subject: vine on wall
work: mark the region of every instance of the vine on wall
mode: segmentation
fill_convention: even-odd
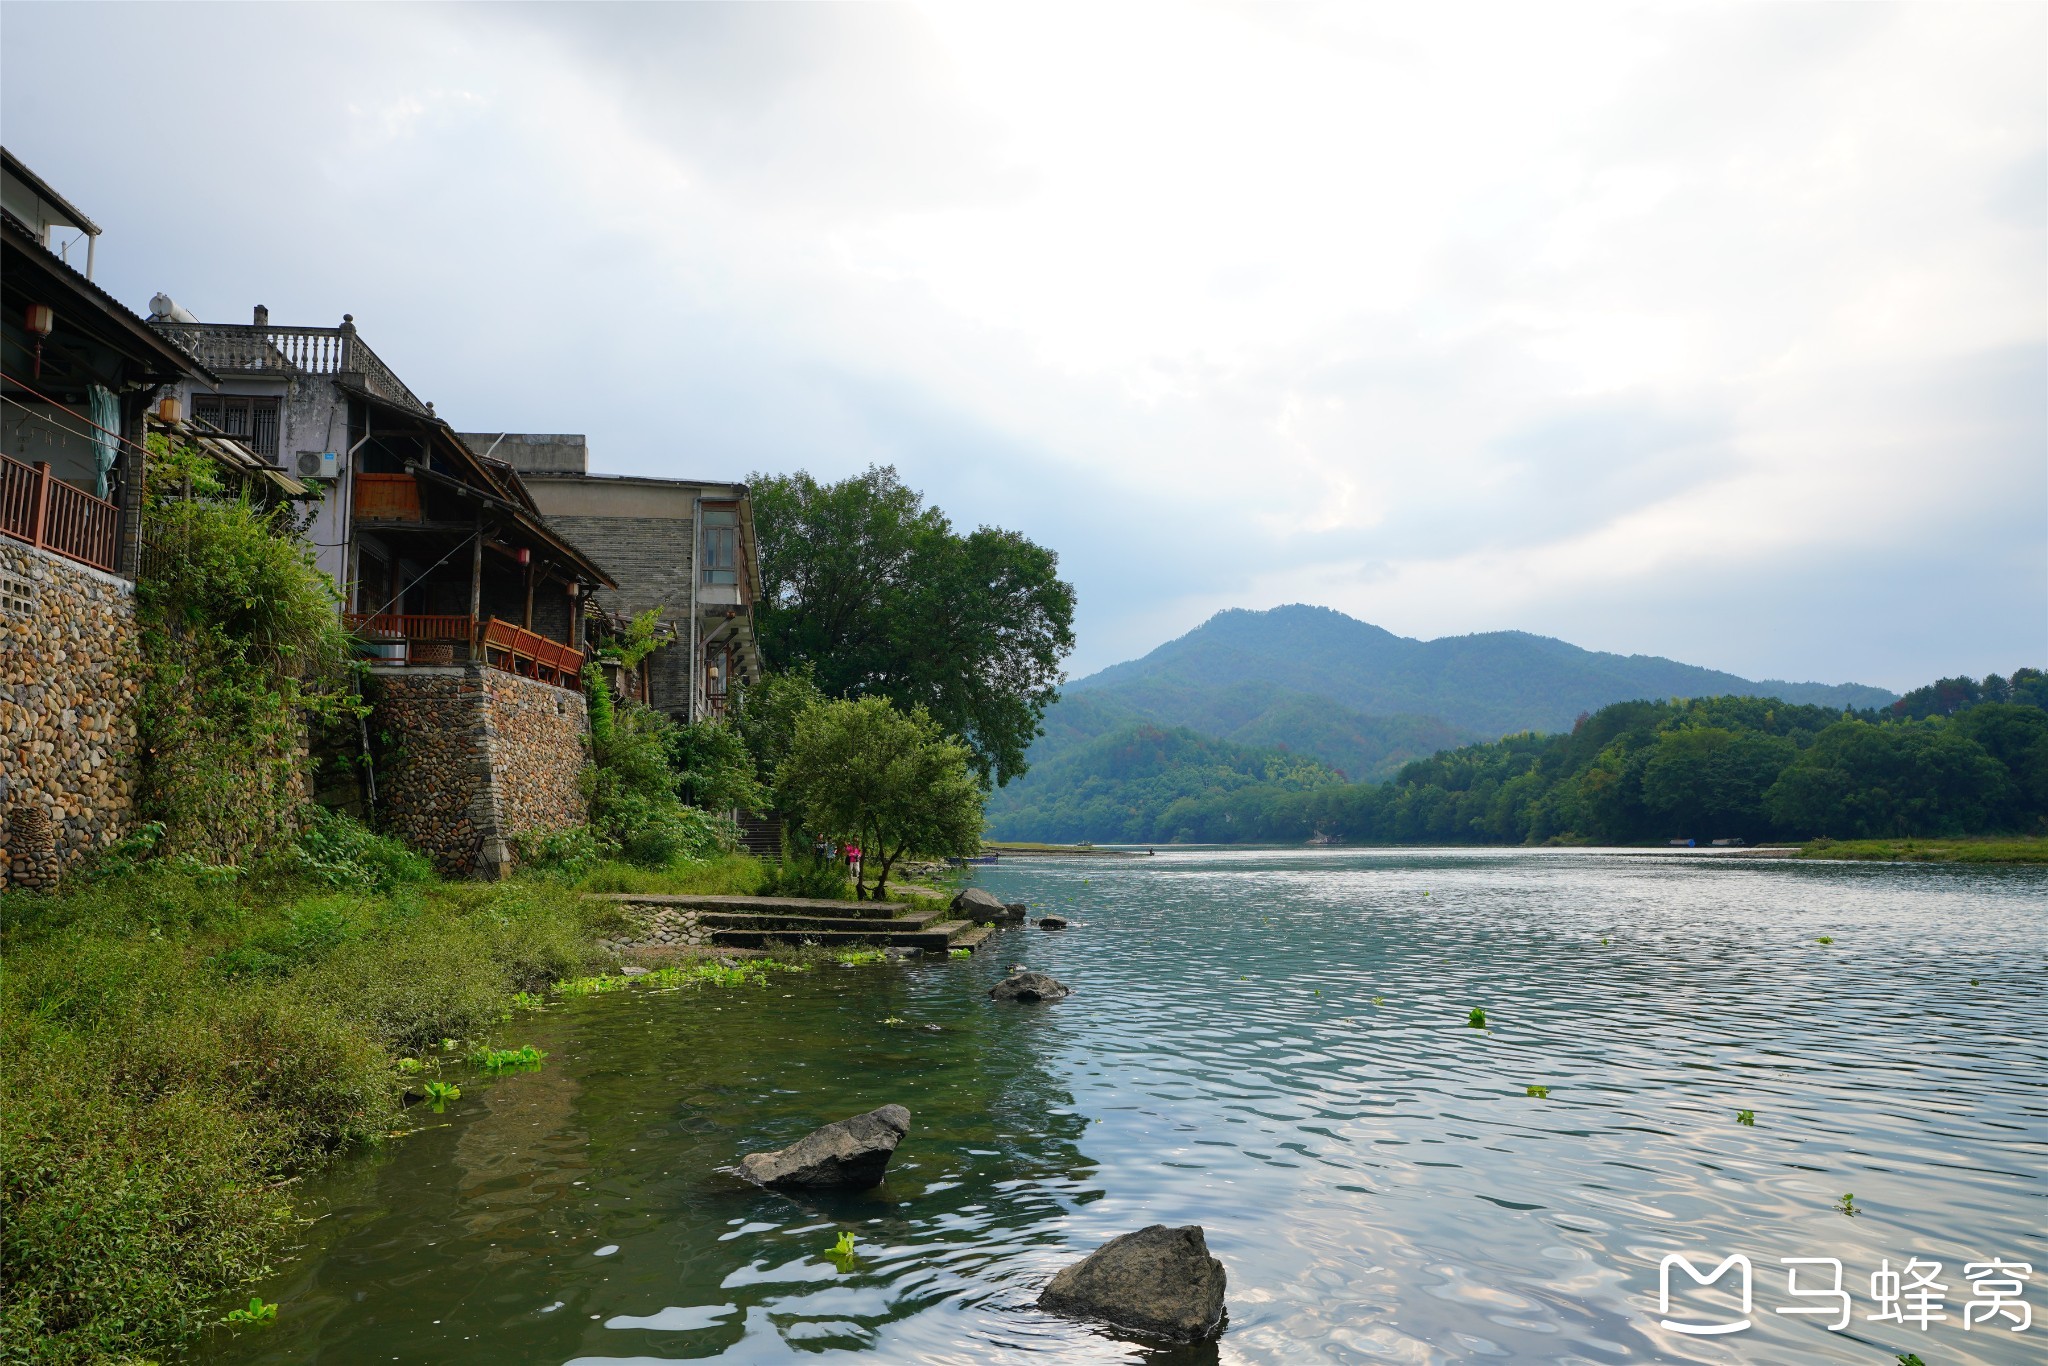
[[[309,519],[282,502],[268,507],[223,485],[213,464],[194,449],[151,436],[148,487],[143,510],[144,559],[136,597],[142,632],[142,691],[137,717],[142,743],[141,814],[163,824],[165,852],[189,853],[217,863],[240,863],[298,832],[307,795],[307,724],[349,720],[360,714],[350,640],[338,614],[341,594],[300,537]]]

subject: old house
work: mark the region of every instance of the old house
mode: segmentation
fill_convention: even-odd
[[[590,473],[586,440],[579,434],[463,433],[470,448],[511,464],[552,526],[607,565],[619,582],[595,595],[599,606],[623,619],[657,607],[674,638],[644,660],[637,686],[649,704],[682,722],[723,715],[734,684],[758,680],[762,668],[753,615],[760,579],[750,497],[745,484]]]
[[[322,566],[343,588],[346,616],[370,661],[378,711],[376,730],[390,742],[375,759],[367,799],[375,821],[432,855],[445,871],[498,875],[511,865],[517,838],[580,824],[587,719],[580,687],[586,605],[593,590],[614,590],[614,580],[545,518],[513,465],[470,449],[361,339],[350,316],[331,328],[274,325],[260,306],[247,324],[204,324],[160,294],[152,323],[207,364],[209,379],[183,381],[177,391],[194,426],[234,437],[325,493],[309,534]]]
[[[139,561],[145,411],[160,385],[213,380],[194,360],[90,279],[100,229],[10,153],[0,154],[0,444],[0,815],[4,815],[0,869],[20,884],[49,885],[68,866],[126,833],[132,809],[136,747],[134,720],[136,632],[133,583]]]

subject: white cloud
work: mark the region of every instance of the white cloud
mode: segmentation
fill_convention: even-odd
[[[1119,6],[7,7],[1,116],[7,143],[108,225],[101,274],[132,301],[165,287],[202,315],[328,321],[349,310],[408,381],[467,426],[589,431],[600,461],[654,473],[897,463],[960,521],[1009,523],[1061,549],[1083,595],[1083,670],[1147,649],[1219,607],[1312,598],[1424,636],[1513,626],[1754,672],[1892,683],[2048,659],[2048,270],[2045,13],[2024,6]],[[104,97],[72,101],[59,51],[93,49]]]

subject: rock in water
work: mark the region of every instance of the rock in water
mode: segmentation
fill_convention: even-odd
[[[1037,1300],[1038,1307],[1063,1315],[1096,1319],[1145,1334],[1183,1340],[1204,1338],[1215,1332],[1221,1321],[1227,1276],[1221,1262],[1209,1255],[1201,1226],[1170,1227],[1157,1224],[1114,1239],[1056,1275]]]
[[[1064,917],[1056,915],[1048,915],[1039,920],[1039,926],[1042,930],[1051,931],[1064,930],[1068,925],[1068,921]]]
[[[952,900],[951,909],[954,914],[978,925],[993,921],[1001,922],[1016,919],[1005,904],[990,893],[980,888],[970,887],[962,891]]]
[[[1071,989],[1047,974],[1019,969],[990,989],[989,995],[997,1001],[1045,1002],[1058,1001],[1071,994]]]
[[[771,1152],[747,1154],[740,1159],[740,1173],[759,1184],[776,1187],[865,1189],[878,1185],[898,1144],[909,1130],[911,1115],[905,1107],[893,1104],[822,1127],[787,1148]]]

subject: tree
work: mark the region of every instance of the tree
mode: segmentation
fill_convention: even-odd
[[[741,734],[720,720],[705,719],[686,724],[674,724],[664,737],[669,763],[680,779],[682,800],[709,811],[758,813],[769,807],[769,796],[757,776],[755,762]]]
[[[887,466],[826,485],[803,472],[787,476],[753,475],[751,483],[762,573],[762,593],[757,612],[763,652],[777,670],[809,664],[822,691],[832,697],[886,697],[903,708],[923,707],[944,730],[961,737],[983,782],[1001,785],[1025,771],[1024,755],[1060,682],[1059,662],[1073,649],[1074,590],[1057,575],[1057,555],[1014,532],[985,527],[964,536]]]
[[[728,725],[742,739],[754,763],[757,777],[764,787],[772,789],[776,773],[792,745],[798,718],[806,711],[826,700],[817,684],[811,665],[805,664],[786,671],[765,673],[757,683],[737,685],[728,715]]]
[[[984,790],[971,771],[968,749],[947,735],[923,707],[901,713],[884,698],[870,697],[815,705],[799,717],[788,756],[778,770],[777,787],[783,801],[813,833],[858,844],[864,855],[856,898],[884,900],[889,872],[904,855],[966,856],[979,850]],[[864,884],[870,869],[877,874],[871,891]]]

